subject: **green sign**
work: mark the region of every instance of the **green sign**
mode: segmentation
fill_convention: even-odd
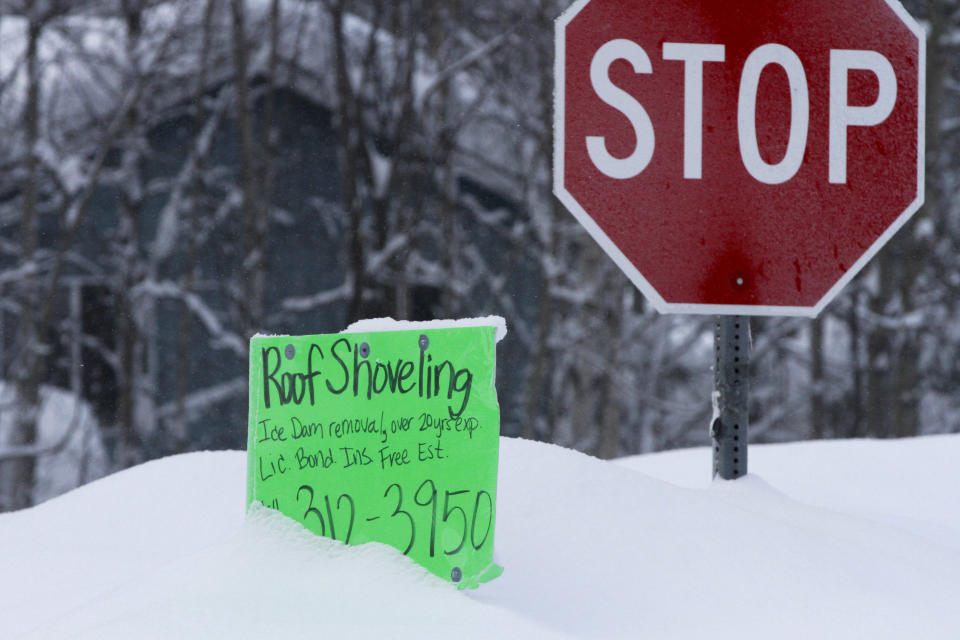
[[[495,390],[495,327],[472,327],[288,337],[253,337],[250,350],[250,406],[248,440],[248,505],[257,501],[296,520],[315,533],[353,545],[374,541],[390,544],[438,576],[471,587],[496,577],[503,571],[493,563],[500,413]]]

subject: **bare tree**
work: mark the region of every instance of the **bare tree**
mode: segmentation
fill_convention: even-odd
[[[13,370],[15,381],[14,424],[12,433],[3,444],[15,447],[34,444],[36,440],[40,380],[43,355],[38,315],[40,311],[37,256],[38,240],[38,214],[39,166],[37,148],[39,143],[40,95],[39,42],[46,22],[51,16],[41,14],[40,3],[31,1],[26,4],[27,36],[25,59],[26,63],[27,93],[23,112],[24,144],[24,176],[20,222],[20,250],[21,286],[19,292],[19,327],[17,344],[21,345]],[[34,457],[27,456],[0,462],[0,487],[6,494],[0,508],[17,509],[31,505],[35,462]]]

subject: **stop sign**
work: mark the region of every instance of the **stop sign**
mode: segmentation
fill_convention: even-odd
[[[925,36],[897,0],[677,0],[653,3],[624,0],[579,0],[558,19],[556,36],[555,193],[660,312],[815,316],[920,207],[923,201],[923,165]]]

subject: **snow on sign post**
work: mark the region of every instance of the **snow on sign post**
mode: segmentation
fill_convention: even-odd
[[[499,410],[495,388],[495,326],[459,327],[292,337],[253,337],[250,350],[250,412],[248,434],[248,505],[257,501],[298,521],[313,532],[351,545],[374,541],[392,545],[440,577],[467,587],[495,578],[501,571],[493,562],[499,438]]]
[[[718,323],[718,353],[739,354],[737,363],[717,363],[718,376],[747,364],[733,345],[737,336],[749,343],[747,315],[817,315],[923,203],[925,38],[921,29],[896,0],[673,0],[656,4],[623,0],[578,0],[558,19],[556,35],[555,193],[658,310],[665,313],[705,313],[733,317]],[[715,424],[715,435],[729,433],[728,424]]]

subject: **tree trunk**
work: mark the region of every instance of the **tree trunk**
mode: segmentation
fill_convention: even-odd
[[[192,313],[187,302],[181,299],[178,306],[178,326],[176,348],[175,410],[171,432],[171,448],[174,453],[181,453],[188,449],[189,428],[186,407],[186,394],[190,387],[191,331]],[[191,293],[195,285],[198,251],[195,240],[199,231],[200,210],[205,195],[204,174],[206,159],[204,153],[196,153],[196,167],[190,189],[190,203],[187,213],[188,218],[185,253],[185,261],[181,277],[181,287],[184,293]],[[204,100],[208,85],[208,70],[214,11],[218,0],[206,0],[203,24],[200,64],[194,93],[193,112],[193,137],[195,141],[199,139],[204,128],[205,116]]]
[[[810,369],[811,383],[810,408],[810,432],[813,439],[819,440],[825,438],[825,423],[826,419],[825,412],[824,393],[825,389],[823,344],[824,340],[823,315],[811,321],[810,337],[811,365]]]
[[[15,382],[15,393],[12,432],[1,443],[13,447],[33,445],[37,442],[41,375],[43,359],[40,341],[42,332],[38,315],[38,279],[35,262],[38,238],[37,216],[38,176],[37,146],[39,138],[39,117],[40,83],[38,61],[38,46],[42,28],[33,2],[28,4],[30,17],[26,55],[26,68],[28,83],[24,119],[26,142],[25,173],[20,230],[21,266],[25,268],[19,300],[21,308],[19,320],[18,341],[19,348],[12,365]],[[33,505],[36,459],[30,455],[0,462],[0,511],[22,509]]]
[[[557,311],[552,291],[556,278],[555,273],[540,268],[539,275],[540,294],[538,304],[536,327],[536,341],[529,356],[532,362],[525,392],[523,437],[529,439],[546,436],[537,427],[545,420],[552,429],[552,421],[549,415],[543,416],[545,405],[550,406],[551,371],[555,357],[550,346],[550,339],[554,329],[554,316]],[[538,91],[539,115],[542,122],[553,122],[553,84],[551,72],[552,52],[543,38],[537,48],[538,72],[536,76],[539,81]],[[557,222],[564,213],[558,210],[558,200],[543,189],[535,189],[534,193],[546,199],[550,218],[548,224],[544,225],[546,237],[537,239],[543,244],[542,251],[557,252]],[[543,158],[551,176],[553,171],[552,140],[552,129],[544,129],[537,141],[539,158]],[[542,0],[535,9],[537,22],[541,24],[549,24],[548,10]]]
[[[852,408],[851,423],[845,426],[843,432],[836,435],[846,438],[861,437],[865,436],[864,423],[864,367],[862,353],[862,334],[860,326],[860,290],[855,290],[851,297],[851,306],[848,317],[848,327],[850,343],[849,355],[852,375],[852,393],[851,402]]]
[[[121,143],[122,147],[118,243],[119,263],[117,284],[114,294],[117,333],[115,345],[116,355],[117,411],[115,419],[120,438],[117,462],[121,468],[133,466],[144,458],[137,421],[137,408],[141,368],[142,345],[144,337],[140,320],[142,311],[134,297],[134,292],[143,279],[139,234],[145,188],[143,178],[143,147],[146,143],[139,108],[135,104],[126,115]],[[126,25],[126,59],[131,75],[131,82],[138,82],[145,70],[141,68],[138,49],[142,33],[141,9],[139,0],[123,0],[122,6]]]
[[[890,423],[893,412],[891,402],[892,395],[890,373],[893,363],[893,346],[890,332],[876,322],[871,322],[866,343],[867,349],[867,392],[866,423],[867,435],[882,438],[890,437],[892,431]],[[892,247],[888,246],[876,259],[875,268],[877,272],[877,291],[872,294],[869,306],[874,317],[885,317],[892,298],[893,257],[891,253]]]
[[[340,180],[340,198],[344,211],[348,218],[347,257],[347,268],[352,287],[348,302],[346,323],[350,323],[363,317],[364,295],[366,289],[365,256],[362,233],[363,212],[358,190],[360,142],[358,123],[354,122],[355,98],[348,71],[346,39],[343,30],[344,9],[341,0],[330,2],[329,10],[334,51],[337,94],[335,114]]]
[[[261,329],[265,286],[265,245],[267,225],[266,215],[261,198],[258,173],[260,169],[254,133],[253,113],[250,105],[249,72],[249,43],[246,31],[245,0],[231,0],[232,20],[232,53],[234,69],[234,85],[236,93],[236,116],[240,139],[241,151],[240,157],[241,171],[242,209],[244,249],[242,257],[242,281],[237,289],[242,298],[237,301],[240,312],[240,322],[243,333],[248,338]]]

